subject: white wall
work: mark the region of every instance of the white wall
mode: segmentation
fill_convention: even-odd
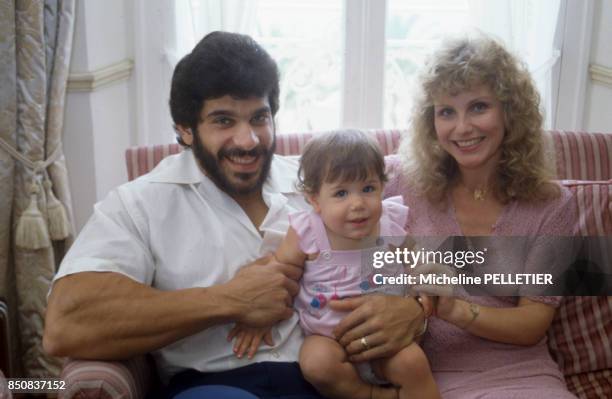
[[[584,118],[584,129],[588,131],[595,131],[612,133],[612,84],[607,84],[590,79],[587,89],[587,99]],[[592,42],[590,59],[591,65],[600,65],[612,71],[612,1],[606,0],[596,0],[594,7],[594,18]]]
[[[64,146],[72,194],[76,227],[78,232],[92,213],[94,203],[100,200],[114,187],[126,181],[127,177],[124,158],[124,150],[134,142],[132,135],[134,123],[130,93],[131,78],[118,80],[105,85],[81,91],[71,90],[71,79],[69,78],[65,117]],[[92,75],[95,83],[100,71],[107,67],[132,58],[131,8],[126,0],[108,0],[104,1],[76,1],[77,13],[70,76],[86,74]]]
[[[173,71],[167,58],[163,53],[165,49],[173,48],[175,39],[173,24],[168,23],[174,19],[168,14],[174,11],[171,1],[165,0],[128,0],[133,7],[132,31],[134,35],[132,42],[134,46],[134,59],[136,67],[134,71],[134,79],[132,83],[132,99],[136,113],[134,129],[138,144],[165,144],[172,141],[174,136],[173,126],[168,105],[170,90],[170,83]]]

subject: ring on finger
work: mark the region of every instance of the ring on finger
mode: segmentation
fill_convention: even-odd
[[[360,339],[360,342],[364,350],[368,350],[370,347],[370,346],[365,336]]]

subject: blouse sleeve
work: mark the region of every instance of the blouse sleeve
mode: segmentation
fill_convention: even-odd
[[[546,206],[542,213],[542,221],[537,235],[556,236],[574,236],[578,231],[577,227],[578,223],[578,205],[574,196],[569,189],[565,187],[561,187],[560,196]]]
[[[551,296],[561,294],[563,280],[577,249],[574,247],[575,241],[572,236],[576,233],[577,209],[575,199],[569,190],[562,188],[560,197],[548,205],[544,211],[541,224],[535,236],[529,238],[530,246],[525,265],[525,273],[544,273],[552,275],[553,286],[544,286],[540,287],[530,286],[523,286],[520,290],[521,295],[531,300],[556,307],[560,305],[562,296]]]
[[[289,214],[289,221],[291,226],[299,237],[299,244],[300,250],[306,254],[313,254],[320,251],[317,244],[316,234],[312,224],[311,216],[311,212],[307,211],[300,211]]]
[[[561,296],[527,296],[526,298],[532,301],[541,303],[552,306],[552,307],[557,308],[561,305],[561,302],[563,297]]]
[[[387,238],[388,242],[389,243],[395,246],[400,246],[404,243],[405,237],[407,233],[405,227],[408,217],[409,208],[404,205],[402,196],[394,196],[383,201],[383,212],[381,220],[381,235]]]

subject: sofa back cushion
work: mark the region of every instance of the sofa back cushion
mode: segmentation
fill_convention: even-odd
[[[612,134],[558,131],[551,131],[552,146],[555,156],[557,179],[604,180],[612,179]],[[152,170],[165,156],[179,152],[183,149],[178,144],[174,144],[134,147],[126,150],[126,161],[128,173],[128,179],[132,180]],[[276,153],[283,155],[300,155],[306,143],[316,133],[308,132],[306,133],[284,134],[278,134]],[[385,155],[396,153],[402,135],[407,134],[407,130],[391,129],[382,129],[378,130],[366,130],[377,138]]]
[[[162,159],[169,155],[175,154],[182,151],[182,147],[176,143],[171,144],[133,147],[126,150],[125,156],[128,175],[128,180],[132,180],[151,171]],[[277,134],[276,153],[280,155],[297,155],[301,154],[306,144],[312,137],[314,133],[298,133],[294,134]],[[404,131],[391,129],[385,129],[381,130],[370,130],[364,131],[375,136],[385,156],[396,152],[399,145],[400,139]]]
[[[182,147],[177,143],[148,146],[143,146],[128,148],[125,153],[126,166],[129,181],[133,180],[151,171],[161,160],[169,155],[175,154],[181,151]]]
[[[551,131],[551,133],[556,159],[556,163],[557,179],[564,179],[604,181],[612,179],[612,134],[600,133],[573,132],[561,131]]]
[[[565,298],[556,315],[548,334],[550,351],[564,373],[569,388],[580,397],[612,397],[612,346],[610,338],[612,334],[612,296],[575,296]],[[607,182],[565,181],[561,182],[575,194],[578,211],[579,222],[578,230],[581,235],[601,238],[605,256],[611,256],[610,240],[612,236],[612,180]],[[612,263],[602,265],[609,268]],[[611,273],[608,269],[604,273]]]

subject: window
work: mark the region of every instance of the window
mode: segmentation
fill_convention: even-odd
[[[150,79],[141,73],[143,91],[148,91],[147,82],[168,86],[169,82],[159,83],[157,71],[152,70],[155,57],[165,62],[163,78],[169,81],[174,64],[207,33],[214,30],[224,30],[249,34],[265,47],[278,62],[281,72],[281,105],[277,118],[278,131],[282,133],[327,130],[343,127],[372,128],[400,128],[408,126],[413,92],[413,80],[424,59],[442,36],[460,32],[467,28],[477,28],[501,38],[509,48],[526,61],[536,80],[544,101],[547,126],[552,127],[556,108],[556,88],[559,84],[560,49],[563,45],[563,24],[566,18],[566,0],[382,0],[178,0],[171,2],[164,0],[148,0],[142,7],[143,12],[156,16],[160,26],[146,39],[160,49],[157,55],[143,57],[151,70]],[[160,113],[167,103],[167,96],[161,98],[159,106],[147,105],[157,97],[143,96],[141,110],[156,109],[147,113],[153,118],[160,118]],[[137,51],[149,54],[150,50],[137,47]],[[148,142],[167,142],[167,140],[153,139]],[[147,25],[156,26],[146,17]]]
[[[287,132],[334,129],[340,127],[380,128],[405,127],[408,123],[408,116],[411,104],[413,79],[428,51],[442,35],[461,31],[469,26],[468,0],[385,0],[308,0],[300,1],[258,0],[253,14],[255,18],[254,30],[245,30],[265,47],[278,62],[281,72],[281,107],[277,117],[279,131]]]
[[[383,113],[383,126],[388,128],[404,126],[408,124],[409,111],[412,105],[414,79],[427,54],[435,47],[438,40],[444,35],[461,32],[470,26],[468,0],[446,0],[434,2],[425,0],[413,1],[389,0],[386,22],[384,94]]]
[[[314,0],[308,1],[258,0],[255,15],[255,28],[252,35],[271,55],[277,61],[281,74],[280,109],[276,119],[279,131],[290,132],[332,129],[341,125],[343,75],[344,29],[344,4],[342,0]]]

